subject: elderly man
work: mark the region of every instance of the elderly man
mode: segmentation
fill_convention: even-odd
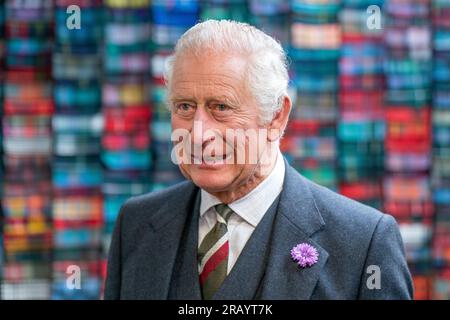
[[[405,259],[403,244],[395,220],[390,216],[337,194],[304,178],[286,162],[279,150],[278,143],[287,124],[292,102],[287,94],[288,76],[285,52],[276,41],[258,29],[243,23],[209,20],[193,27],[180,38],[167,68],[166,78],[174,138],[173,159],[188,180],[165,190],[132,198],[122,206],[116,225],[111,244],[105,292],[105,299],[411,299],[413,295],[411,278]]]

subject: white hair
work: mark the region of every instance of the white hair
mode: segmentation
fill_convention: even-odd
[[[262,31],[248,24],[227,20],[208,20],[194,26],[184,33],[176,44],[174,54],[166,61],[165,80],[170,94],[170,86],[174,63],[177,58],[181,57],[185,52],[199,56],[203,55],[206,49],[210,52],[226,52],[242,54],[248,57],[247,81],[248,87],[259,105],[260,111],[259,117],[261,123],[267,123],[271,121],[278,110],[282,107],[284,96],[286,96],[289,78],[287,68],[287,58],[282,46],[274,39]]]

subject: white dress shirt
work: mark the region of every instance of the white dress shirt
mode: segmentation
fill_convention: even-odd
[[[230,272],[251,235],[273,202],[280,193],[284,182],[285,168],[284,160],[281,152],[278,152],[276,163],[271,173],[254,189],[249,193],[243,197],[227,205],[235,212],[229,218],[227,227],[229,239],[229,255],[227,272]],[[201,194],[200,214],[199,223],[199,239],[198,243],[199,247],[206,235],[214,226],[217,221],[216,214],[214,206],[221,203],[219,199],[202,189]]]

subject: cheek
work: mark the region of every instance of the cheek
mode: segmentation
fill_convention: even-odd
[[[249,129],[250,128],[257,128],[258,126],[258,117],[256,112],[252,109],[248,110],[246,110],[236,113],[232,116],[231,121],[234,125],[234,127],[239,128]]]
[[[189,125],[189,121],[186,121],[186,120],[179,117],[173,114],[172,113],[171,119],[171,123],[172,129],[187,128]]]
[[[227,148],[232,149],[234,154],[235,163],[238,165],[254,165],[258,163],[259,156],[261,152],[266,146],[265,142],[266,140],[264,132],[259,132],[261,128],[257,127],[252,128],[248,127],[244,130],[245,134],[237,134],[233,139],[229,139],[227,144]]]

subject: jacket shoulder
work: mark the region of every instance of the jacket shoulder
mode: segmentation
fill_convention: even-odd
[[[191,181],[183,181],[167,188],[160,190],[151,192],[141,195],[132,197],[126,200],[121,209],[120,214],[123,216],[122,219],[130,219],[130,218],[138,224],[145,221],[149,221],[152,217],[169,203],[173,203],[179,201],[184,196],[192,193],[196,187]]]
[[[370,239],[381,220],[395,223],[395,219],[391,216],[379,210],[349,198],[305,178],[304,178],[313,196],[316,206],[329,230],[331,225],[333,230],[338,230],[340,237],[350,236],[355,239],[366,240]]]
[[[337,264],[334,268],[359,268],[356,272],[361,272],[370,250],[379,250],[376,248],[392,248],[397,247],[401,243],[399,230],[397,223],[393,217],[369,206],[339,194],[325,187],[319,185],[311,181],[308,184],[313,196],[316,205],[321,215],[325,225],[322,231],[317,234],[317,239],[322,246],[326,248],[328,252],[332,253],[333,261]],[[385,243],[390,241],[395,238],[398,243]]]

